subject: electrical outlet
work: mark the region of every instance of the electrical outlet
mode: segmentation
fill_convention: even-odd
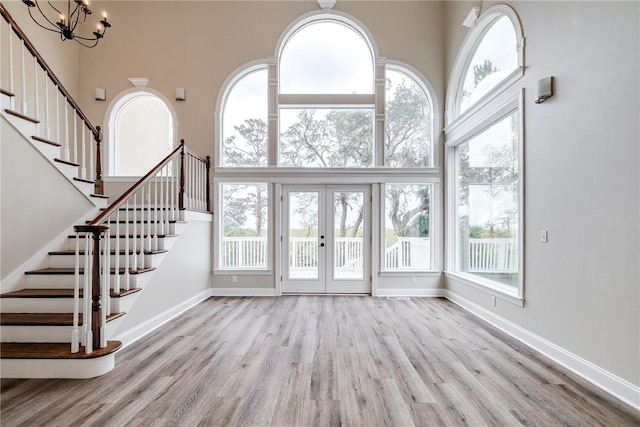
[[[232,283],[237,283],[238,281],[238,277],[235,275],[233,275],[232,278]]]
[[[416,276],[411,276],[411,283],[414,284],[416,283]]]
[[[494,306],[496,306],[496,298],[495,296],[491,296],[491,304]]]
[[[546,230],[541,230],[540,237],[540,242],[543,243],[547,243],[548,241],[548,231]]]

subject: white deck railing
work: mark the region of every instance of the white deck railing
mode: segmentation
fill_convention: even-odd
[[[469,267],[467,271],[471,272],[492,273],[509,273],[518,271],[518,254],[516,240],[511,238],[489,238],[485,239],[469,239],[469,247],[468,251],[469,257]]]
[[[489,273],[518,272],[518,261],[517,247],[513,238],[494,238],[492,239],[469,239],[468,248],[469,272],[485,272]],[[222,237],[222,247],[221,268],[240,268],[253,269],[266,268],[268,261],[267,237],[242,237]],[[401,237],[393,244],[385,249],[385,270],[422,270],[431,268],[431,243],[429,238],[421,238]],[[289,267],[297,269],[318,268],[318,237],[291,237],[289,245]],[[361,269],[364,256],[363,238],[338,237],[336,241],[336,249],[334,253],[334,267],[339,268]]]

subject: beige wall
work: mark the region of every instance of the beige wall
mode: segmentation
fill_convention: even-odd
[[[214,116],[217,99],[223,83],[235,69],[251,61],[262,60],[274,55],[278,40],[287,26],[303,14],[320,9],[315,1],[272,1],[182,2],[108,2],[104,4],[113,23],[112,31],[96,49],[82,50],[80,58],[80,100],[93,122],[102,123],[110,101],[121,92],[133,87],[127,78],[134,77],[146,77],[150,79],[150,86],[171,100],[178,117],[178,135],[200,154],[213,156],[214,132]],[[334,10],[348,13],[363,23],[373,34],[381,56],[403,61],[415,67],[427,77],[436,91],[441,106],[444,92],[444,77],[441,57],[443,42],[442,20],[443,6],[440,2],[338,2]],[[93,90],[96,86],[107,89],[107,102],[93,101]],[[174,101],[174,90],[178,86],[187,90],[187,101],[179,102]],[[96,8],[101,8],[102,4],[95,2]]]
[[[636,385],[640,385],[640,244],[639,110],[640,2],[509,2],[520,17],[526,39],[526,76],[515,85],[525,89],[524,121],[525,167],[525,308],[501,301],[493,308],[489,295],[450,278],[445,283],[449,290],[539,336]],[[446,64],[449,72],[467,29],[460,25],[473,4],[479,6],[480,2],[467,3],[449,2],[447,6]],[[543,104],[534,105],[536,81],[547,76],[556,76],[556,95]],[[549,242],[543,245],[538,238],[542,229],[549,231]],[[491,5],[484,2],[483,11]]]
[[[79,45],[72,41],[61,42],[59,36],[53,33],[40,28],[33,22],[28,13],[28,8],[23,4],[21,0],[3,0],[2,3],[10,14],[27,36],[68,91],[76,100],[78,99],[79,65]],[[6,84],[6,75],[2,79],[3,85]],[[2,34],[3,39],[7,34]],[[16,44],[13,49],[18,49]]]

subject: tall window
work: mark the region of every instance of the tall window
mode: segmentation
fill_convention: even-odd
[[[125,96],[118,101],[111,115],[110,126],[111,135],[110,139],[111,147],[110,171],[112,175],[121,176],[142,176],[163,159],[173,148],[174,140],[172,115],[166,103],[156,95],[148,92],[138,92]]]
[[[451,80],[458,91],[449,91],[448,103],[449,119],[446,144],[450,160],[449,181],[453,184],[449,189],[450,210],[454,217],[447,237],[450,249],[448,263],[449,271],[465,279],[513,297],[520,302],[523,298],[522,255],[523,196],[522,167],[522,93],[513,83],[522,75],[522,32],[516,15],[508,6],[498,5],[490,8],[482,15],[464,42],[454,66]]]
[[[457,248],[456,261],[456,270],[468,273],[506,285],[515,289],[518,287],[519,265],[519,203],[520,199],[519,164],[519,119],[517,110],[495,122],[490,127],[455,147],[456,169],[457,217],[456,244]]]
[[[268,211],[269,193],[267,184],[261,183],[245,183],[241,184],[221,184],[221,191],[221,248],[219,252],[219,269],[268,269],[268,230],[269,224]]]
[[[355,29],[341,22],[330,20],[321,20],[308,23],[293,34],[282,48],[279,71],[279,165],[290,167],[365,167],[374,165],[374,71],[372,51],[363,36]]]
[[[431,218],[430,214],[431,184],[387,184],[385,188],[385,194],[384,203],[385,207],[384,234],[384,269],[389,271],[431,270],[432,266],[430,231]]]

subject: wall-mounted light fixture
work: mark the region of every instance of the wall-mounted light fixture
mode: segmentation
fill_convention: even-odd
[[[106,99],[106,90],[103,88],[95,88],[94,91],[94,97],[96,101],[105,101]]]
[[[553,75],[539,80],[537,83],[537,89],[535,103],[538,104],[542,103],[548,99],[553,96],[553,86],[554,80]]]
[[[186,90],[183,88],[175,88],[175,97],[176,101],[185,101],[186,99]]]

